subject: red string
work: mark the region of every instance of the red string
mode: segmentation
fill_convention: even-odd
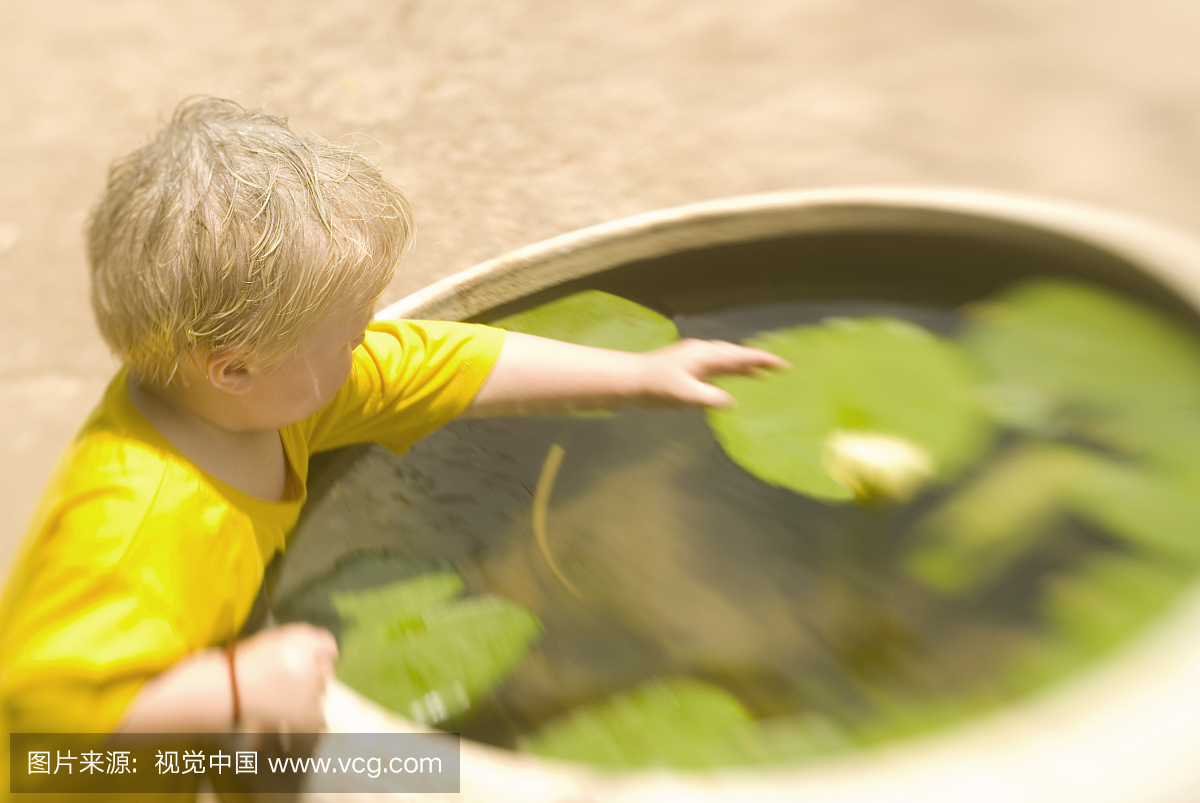
[[[228,664],[232,694],[233,718],[233,725],[235,729],[241,724],[241,708],[235,669],[235,640],[232,639],[227,642],[225,650]]]

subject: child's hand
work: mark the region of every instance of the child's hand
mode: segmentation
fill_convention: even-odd
[[[768,368],[783,369],[790,367],[786,361],[771,353],[722,341],[709,341],[686,339],[667,347],[643,355],[645,361],[644,390],[639,405],[650,407],[673,407],[684,406],[725,407],[736,403],[729,393],[707,382],[708,377],[724,374],[757,374]]]
[[[334,676],[334,666],[338,653],[336,642],[329,631],[306,624],[296,623],[264,631],[237,643],[235,654],[237,681],[244,726],[251,730],[299,732],[319,731],[323,723],[322,705],[326,682]]]
[[[258,731],[316,732],[323,725],[323,697],[326,683],[332,676],[338,646],[329,631],[306,624],[292,624],[259,633],[235,644],[234,661],[243,727]],[[129,733],[147,732],[174,733],[228,731],[232,723],[233,703],[229,666],[224,648],[211,648],[193,653],[146,682],[132,700],[116,730]]]

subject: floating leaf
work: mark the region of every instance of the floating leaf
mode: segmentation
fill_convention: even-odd
[[[751,722],[751,716],[737,700],[717,686],[688,679],[671,679],[653,681],[568,713],[520,741],[522,749],[545,757],[586,762],[617,769],[657,766],[684,768],[701,768],[745,761],[745,755],[730,738],[734,725]]]
[[[645,307],[627,299],[597,290],[586,290],[492,322],[497,327],[581,345],[635,352],[649,351],[669,345],[678,339],[678,331],[672,321]]]
[[[1044,434],[1061,430],[1133,455],[1144,455],[1173,466],[1196,466],[1200,452],[1200,347],[1195,336],[1176,323],[1142,305],[1095,286],[1074,282],[1040,280],[1020,285],[990,303],[973,308],[973,321],[963,337],[966,345],[997,380],[989,389],[998,413],[1011,425]]]
[[[1182,481],[1067,445],[1034,442],[1017,448],[915,525],[920,545],[904,563],[915,577],[944,593],[969,593],[996,577],[1049,533],[1052,525],[1066,514],[1075,515],[1143,552],[1184,561],[1192,566],[1200,561],[1200,497]]]
[[[1064,638],[1047,635],[1014,654],[1005,664],[1002,680],[1011,695],[1020,696],[1043,689],[1069,676],[1083,668],[1094,656]]]
[[[737,726],[734,735],[737,740],[748,747],[755,764],[794,763],[806,761],[851,749],[856,744],[849,733],[828,717],[811,713],[791,716],[781,716]]]
[[[1004,673],[1006,683],[1013,694],[1024,694],[1068,677],[1091,661],[1123,643],[1162,614],[1195,578],[1189,569],[1144,557],[1107,554],[1093,557],[1081,568],[1052,580],[1040,607],[1048,625],[1047,632],[1011,659]]]
[[[910,572],[928,585],[946,593],[968,593],[995,578],[1042,539],[1060,518],[1070,513],[1089,522],[1139,550],[1195,565],[1200,559],[1200,495],[1183,480],[1067,445],[1035,443],[1022,445],[999,460],[973,482],[916,524],[919,546],[905,561]]]
[[[1191,579],[1189,573],[1147,558],[1110,555],[1092,558],[1086,565],[1051,584],[1044,605],[1047,618],[1056,631],[1087,653],[1094,655],[1107,651],[1133,634],[1164,611]]]
[[[1195,566],[1200,559],[1200,484],[1184,476],[1167,474],[1107,460],[1096,460],[1089,465],[1090,469],[1075,486],[1071,501],[1072,509],[1085,519],[1136,547]]]
[[[331,570],[302,585],[285,596],[272,602],[272,612],[278,622],[305,621],[327,629],[339,636],[346,618],[335,609],[334,599],[362,589],[378,587],[416,576],[441,571],[444,567],[429,561],[416,561],[381,550],[363,550],[348,555],[337,562]]]
[[[708,411],[708,420],[722,446],[734,461],[766,482],[824,499],[851,499],[854,481],[844,476],[840,483],[830,475],[830,447],[843,432],[906,441],[911,452],[925,455],[936,477],[948,478],[977,457],[989,441],[989,426],[974,393],[976,378],[968,361],[957,346],[905,321],[887,318],[866,319],[831,319],[818,326],[802,326],[763,335],[746,343],[786,358],[794,368],[762,377],[725,376],[715,381],[738,399],[737,407]],[[927,472],[924,460],[906,459],[902,471]]]
[[[350,620],[341,639],[338,678],[376,702],[422,723],[436,723],[463,712],[500,682],[522,659],[541,630],[536,618],[523,608],[501,599],[488,596],[452,601],[463,587],[458,576],[442,572],[380,588],[335,595],[334,606]]]
[[[590,763],[612,769],[663,767],[693,769],[800,761],[850,748],[850,738],[829,719],[814,714],[779,717],[756,722],[738,700],[718,686],[685,677],[665,680],[655,679],[629,691],[617,693],[602,701],[575,709],[521,740],[521,749],[549,758]]]
[[[456,574],[445,572],[425,575],[402,582],[350,592],[335,593],[330,596],[332,604],[342,618],[352,624],[368,624],[384,615],[392,621],[406,621],[419,618],[424,611],[436,604],[457,597],[464,588],[462,581]]]
[[[1059,517],[1082,470],[1093,457],[1073,448],[1044,444],[1023,445],[989,467],[986,472],[914,525],[920,545],[906,560],[907,569],[926,584],[945,593],[968,593],[1003,572],[1009,565],[1047,533]]]
[[[941,697],[912,697],[901,699],[886,699],[878,701],[879,710],[875,717],[860,724],[854,731],[855,740],[858,744],[866,746],[918,736],[952,725],[968,721],[995,709],[1000,702],[994,696],[984,693],[970,694],[962,692]]]

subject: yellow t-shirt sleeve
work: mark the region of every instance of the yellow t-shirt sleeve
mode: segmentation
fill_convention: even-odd
[[[309,452],[317,452],[355,443],[376,442],[399,454],[406,451],[413,442],[454,418],[468,406],[487,377],[503,345],[504,331],[493,327],[452,322],[403,320],[371,323],[363,344],[356,350],[350,378],[329,403],[310,419]]]
[[[0,614],[0,712],[8,728],[33,732],[106,732],[114,729],[143,683],[197,649],[222,644],[237,632],[258,592],[264,565],[264,547],[246,515],[230,506],[184,466],[163,460],[150,449],[99,435],[85,440],[66,466],[62,481],[53,483],[7,586]]]
[[[18,575],[4,633],[0,680],[7,728],[36,732],[112,731],[144,681],[179,660],[189,650],[172,605],[149,588],[139,573],[123,570],[129,543],[135,536],[138,518],[144,515],[117,489],[97,488],[85,498],[63,501]]]

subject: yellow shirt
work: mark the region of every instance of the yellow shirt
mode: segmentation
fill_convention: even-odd
[[[283,499],[275,504],[245,495],[195,467],[142,417],[128,397],[125,371],[120,372],[63,457],[40,504],[0,604],[0,708],[4,732],[107,732],[113,730],[142,683],[195,650],[221,645],[237,633],[252,608],[268,561],[284,546],[304,501],[309,454],[359,442],[377,442],[398,453],[464,410],[490,371],[504,340],[501,329],[452,322],[374,322],[354,356],[351,376],[330,402],[315,415],[279,431],[289,467]],[[8,792],[7,766],[0,791]]]

